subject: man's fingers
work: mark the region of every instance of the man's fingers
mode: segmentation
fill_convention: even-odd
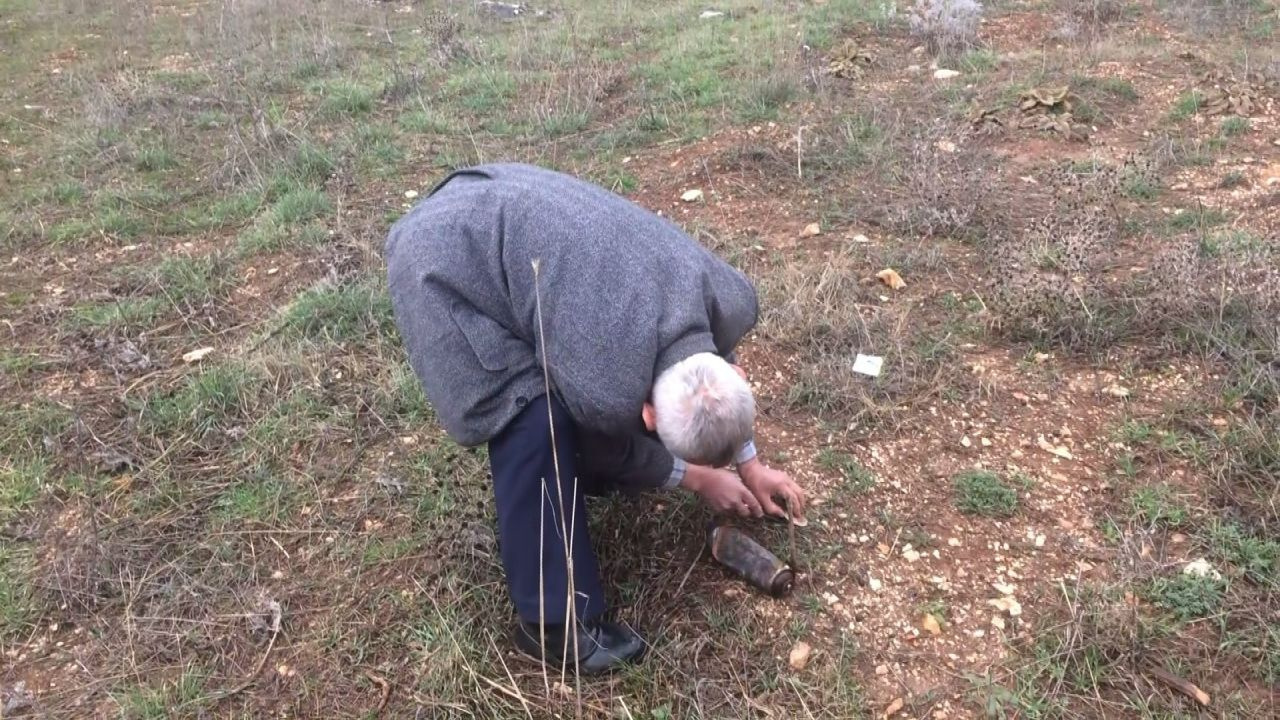
[[[760,503],[752,492],[744,488],[742,493],[743,497],[743,501],[748,509],[751,516],[759,518],[763,515]]]
[[[764,513],[777,516],[785,515],[784,510],[770,497],[759,498]]]

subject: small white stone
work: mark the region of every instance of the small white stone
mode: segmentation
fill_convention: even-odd
[[[955,70],[942,68],[935,70],[933,75],[935,79],[946,80],[958,77],[961,73]]]
[[[1042,548],[1045,544],[1046,540],[1046,536],[1042,534],[1038,534],[1035,538],[1034,543],[1036,548]]]
[[[868,586],[873,592],[877,592],[881,590],[883,586],[881,581],[877,579],[873,578],[869,578],[868,582]]]
[[[958,538],[952,537],[947,540],[948,546],[953,547],[959,547],[963,544]]]
[[[404,192],[404,197],[411,200],[412,199],[417,198],[419,193],[415,190],[408,190]]]

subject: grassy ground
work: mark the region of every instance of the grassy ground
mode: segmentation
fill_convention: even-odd
[[[3,87],[0,120],[0,708],[50,717],[543,717],[575,714],[573,693],[547,688],[537,666],[510,653],[503,633],[510,616],[496,551],[485,457],[444,437],[402,356],[385,293],[380,250],[387,226],[452,167],[500,158],[535,162],[584,175],[671,217],[758,281],[765,308],[743,356],[760,392],[763,452],[813,490],[815,521],[798,536],[801,584],[785,602],[755,596],[700,553],[706,511],[682,494],[613,501],[592,508],[592,527],[620,617],[646,629],[655,651],[643,667],[582,687],[582,714],[617,718],[916,717],[1267,717],[1280,679],[1280,559],[1276,478],[1280,476],[1280,243],[1276,7],[1244,0],[998,2],[988,7],[975,45],[913,35],[902,7],[866,0],[718,4],[713,18],[702,3],[563,2],[504,21],[470,3],[256,2],[93,3],[0,0]],[[851,371],[858,352],[886,358],[877,380]],[[1166,680],[1172,674],[1211,695],[1208,711]],[[786,533],[754,526],[752,532],[782,553]],[[893,267],[907,284],[892,291],[875,276]],[[813,647],[807,663],[788,662],[798,642]]]

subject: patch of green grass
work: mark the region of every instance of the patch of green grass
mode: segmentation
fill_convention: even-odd
[[[42,460],[19,460],[15,458],[0,465],[0,528],[24,511],[34,502],[50,471],[48,464]]]
[[[148,430],[159,434],[192,433],[198,436],[218,427],[226,426],[245,417],[262,389],[263,379],[258,372],[240,363],[232,362],[212,366],[186,378],[178,388],[172,391],[158,391],[145,400],[141,409],[142,425]]]
[[[98,223],[103,233],[115,239],[129,239],[145,233],[147,225],[138,217],[121,209],[110,208],[100,212],[98,216]]]
[[[295,149],[289,163],[292,177],[301,183],[318,186],[323,184],[335,170],[337,164],[333,156],[325,147],[307,142],[303,142]]]
[[[171,150],[163,146],[157,145],[140,147],[134,155],[134,166],[136,170],[144,172],[155,172],[173,169],[178,166],[178,160]]]
[[[970,471],[961,474],[954,480],[955,506],[963,512],[990,517],[1010,517],[1017,511],[1019,504],[1017,492],[1006,484],[997,474],[986,471]]]
[[[1147,586],[1145,594],[1148,599],[1157,606],[1171,613],[1178,622],[1185,622],[1208,617],[1218,612],[1228,585],[1227,581],[1209,575],[1203,576],[1185,573],[1180,573],[1170,577],[1157,577]]]
[[[1277,539],[1248,532],[1236,522],[1214,522],[1208,527],[1207,542],[1214,556],[1232,563],[1251,581],[1275,588],[1280,586],[1280,543]]]
[[[1204,98],[1202,94],[1196,90],[1192,90],[1181,95],[1176,101],[1170,113],[1171,119],[1175,121],[1183,121],[1188,119],[1197,114],[1203,106],[1204,102]]]
[[[267,471],[259,469],[226,489],[215,502],[218,517],[225,522],[237,524],[246,522],[265,523],[279,520],[289,508],[289,485],[279,478]]]
[[[420,381],[409,365],[403,363],[396,367],[389,382],[380,384],[377,405],[386,416],[397,420],[406,427],[424,426],[433,420],[434,413],[424,392]]]
[[[1184,526],[1190,518],[1190,510],[1177,496],[1170,486],[1162,484],[1137,488],[1129,497],[1130,514],[1135,520],[1152,527],[1176,528]]]
[[[584,131],[590,126],[591,115],[587,110],[569,108],[555,111],[539,115],[536,120],[539,133],[543,136],[551,139],[563,137]]]
[[[25,633],[32,622],[35,614],[34,600],[29,579],[31,562],[27,553],[20,552],[18,546],[0,538],[0,641],[19,638]]]
[[[29,353],[8,351],[0,351],[0,374],[6,374],[13,378],[21,378],[31,372],[39,363],[39,355]]]
[[[59,222],[48,230],[48,238],[53,245],[63,245],[92,236],[97,233],[97,228],[94,223],[79,219],[70,219]]]
[[[1244,173],[1237,170],[1232,170],[1225,174],[1219,182],[1218,187],[1222,189],[1233,189],[1245,186],[1248,182]]]
[[[49,196],[57,203],[65,206],[83,202],[86,198],[86,192],[84,186],[78,182],[70,181],[65,181],[55,184],[49,191]]]
[[[173,302],[196,306],[224,298],[236,282],[234,263],[220,252],[205,256],[177,256],[167,258],[151,269],[146,277],[158,296]]]
[[[404,151],[392,128],[388,126],[371,124],[360,127],[356,134],[356,145],[358,153],[358,164],[363,171],[382,177],[393,175],[398,171],[404,160]]]
[[[1219,131],[1221,136],[1230,138],[1245,134],[1249,131],[1251,126],[1250,121],[1247,117],[1235,116],[1231,116],[1223,120],[1220,125]]]
[[[185,71],[175,71],[161,70],[152,74],[152,78],[161,84],[171,89],[183,92],[195,92],[207,86],[210,81],[209,76],[201,73]]]
[[[296,224],[331,212],[332,206],[328,197],[322,190],[309,187],[296,187],[285,192],[276,199],[271,208],[272,218],[278,223],[287,225]]]
[[[0,406],[0,456],[40,458],[48,454],[46,439],[56,440],[70,426],[73,419],[71,412],[61,405],[45,400],[37,400],[24,405]]]
[[[453,127],[449,119],[441,114],[422,109],[405,112],[398,119],[398,124],[403,131],[420,134],[443,135],[453,132]]]
[[[378,94],[373,88],[350,81],[343,80],[318,86],[321,96],[320,110],[325,114],[332,116],[346,115],[351,116],[369,114],[375,107]]]
[[[388,336],[394,332],[390,300],[382,284],[369,278],[361,281],[338,285],[323,283],[307,290],[297,296],[283,312],[280,334],[285,337],[315,341],[342,342]]]
[[[817,456],[817,464],[824,469],[839,473],[842,481],[842,487],[848,492],[855,494],[865,493],[873,488],[876,482],[874,475],[849,454],[824,447]]]
[[[150,297],[122,298],[106,302],[78,305],[72,308],[69,318],[71,324],[78,327],[108,329],[143,328],[153,324],[165,311],[167,305],[161,299]]]
[[[801,88],[796,79],[790,76],[779,73],[774,73],[760,79],[746,87],[744,92],[738,96],[737,104],[738,108],[737,113],[739,121],[745,123],[760,123],[777,120],[782,109],[800,95]]]
[[[1137,420],[1129,420],[1124,422],[1117,433],[1120,440],[1125,443],[1132,445],[1139,445],[1148,442],[1156,436],[1156,431],[1149,423]]]
[[[205,676],[194,668],[188,668],[175,680],[166,680],[153,685],[140,685],[112,693],[113,698],[118,706],[122,720],[165,720],[174,716],[180,707],[184,713],[191,713],[205,696]]]
[[[517,85],[515,76],[504,67],[482,66],[475,66],[469,70],[451,76],[446,85],[448,91],[460,95],[462,106],[478,115],[486,115],[507,108],[516,95]]]
[[[999,56],[993,50],[985,49],[975,49],[967,52],[956,58],[955,68],[967,74],[984,74],[995,70],[999,63]]]
[[[1125,78],[1119,77],[1107,77],[1099,81],[1098,85],[1101,90],[1107,94],[1116,98],[1130,102],[1136,102],[1139,98],[1139,94],[1131,81]]]
[[[232,119],[229,115],[221,111],[213,110],[206,110],[200,112],[196,115],[194,123],[197,128],[201,130],[209,130],[227,126],[231,123]]]
[[[1263,239],[1245,230],[1227,229],[1204,235],[1200,238],[1199,251],[1202,256],[1215,258],[1227,256],[1247,258],[1255,254],[1265,254],[1267,250],[1267,244]]]
[[[217,227],[246,221],[253,217],[262,206],[264,198],[262,192],[255,190],[248,190],[216,200],[204,213],[209,227]]]
[[[1226,223],[1229,219],[1225,212],[1214,208],[1201,208],[1194,210],[1189,210],[1170,216],[1167,222],[1168,229],[1174,232],[1184,232],[1194,230],[1205,230]]]

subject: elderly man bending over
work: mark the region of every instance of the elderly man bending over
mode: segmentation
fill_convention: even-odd
[[[495,495],[501,557],[517,615],[515,646],[534,657],[558,661],[576,650],[581,673],[605,672],[642,656],[645,643],[632,629],[602,619],[607,605],[587,532],[583,494],[680,487],[698,494],[713,510],[749,516],[785,515],[775,500],[784,499],[801,518],[806,498],[790,477],[759,462],[753,445],[754,401],[743,371],[733,363],[733,349],[757,321],[757,296],[748,280],[669,222],[604,189],[560,173],[521,164],[491,164],[453,172],[391,229],[386,247],[390,290],[396,319],[413,368],[446,431],[461,445],[488,445]],[[566,631],[568,568],[560,532],[563,521],[571,536],[577,628]],[[551,392],[548,398],[543,371],[543,345]]]

